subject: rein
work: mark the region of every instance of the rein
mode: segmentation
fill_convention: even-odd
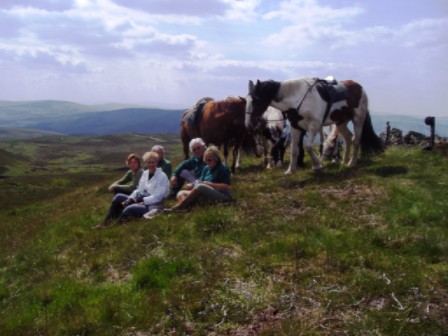
[[[298,113],[300,114],[300,109],[305,99],[314,86],[319,82],[316,81],[315,83],[311,84],[309,84],[309,83],[305,81],[305,82],[309,87],[304,96],[299,104],[297,108]]]

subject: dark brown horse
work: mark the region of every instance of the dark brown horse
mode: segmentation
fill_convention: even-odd
[[[190,140],[197,137],[202,138],[207,145],[213,144],[219,147],[224,145],[224,156],[226,163],[228,158],[229,148],[233,146],[233,159],[231,171],[235,172],[237,157],[241,148],[247,151],[249,148],[254,147],[254,140],[247,130],[244,123],[245,119],[245,113],[246,99],[239,97],[228,97],[228,98],[216,101],[209,98],[204,98],[198,101],[194,108],[189,109],[184,112],[180,125],[180,132],[185,158],[189,158],[189,144]]]

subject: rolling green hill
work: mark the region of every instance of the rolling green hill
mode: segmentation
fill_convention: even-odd
[[[10,128],[0,127],[0,141],[11,140],[18,140],[36,138],[48,136],[56,136],[61,134],[59,133],[48,131],[32,129],[20,128]]]
[[[179,133],[179,123],[182,113],[185,109],[166,109],[118,104],[86,105],[62,101],[46,100],[48,101],[26,101],[20,102],[0,101],[0,125],[5,128],[23,128],[38,129],[71,135],[99,135],[119,133]],[[424,117],[389,114],[378,114],[372,113],[372,122],[377,135],[385,130],[386,122],[389,121],[392,128],[398,128],[405,134],[412,130],[429,136],[430,132],[429,128],[424,122]],[[446,118],[436,118],[436,132],[439,136],[448,137],[448,126]]]
[[[444,335],[448,329],[448,232],[446,227],[448,210],[448,185],[446,146],[429,152],[416,147],[389,147],[383,155],[363,159],[353,168],[330,163],[320,173],[312,173],[308,156],[305,169],[286,177],[281,169],[263,170],[260,159],[243,157],[242,167],[231,177],[235,202],[225,205],[203,205],[185,213],[163,214],[151,220],[134,220],[101,232],[90,229],[104,218],[112,197],[106,188],[111,181],[121,176],[124,154],[130,151],[140,151],[160,142],[168,149],[169,157],[175,166],[182,158],[178,137],[171,135],[115,135],[98,137],[62,137],[0,143],[0,148],[8,163],[19,156],[26,159],[8,166],[15,174],[0,180],[0,331],[2,335],[274,335]]]
[[[50,121],[61,117],[65,117],[92,112],[105,111],[110,111],[123,108],[136,107],[131,105],[117,104],[87,105],[64,101],[48,100],[44,100],[40,101],[0,101],[0,126],[5,127],[19,128],[22,127],[33,128],[33,125],[46,121]]]
[[[34,124],[34,127],[39,129],[67,134],[74,135],[99,135],[123,133],[129,133],[129,132],[146,134],[155,133],[179,133],[179,123],[184,110],[170,110],[147,108],[132,108],[128,109],[121,109],[112,111],[94,112],[86,114],[77,115],[55,118],[51,121]]]

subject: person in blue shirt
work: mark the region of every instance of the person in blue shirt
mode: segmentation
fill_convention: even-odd
[[[164,209],[168,211],[180,211],[189,209],[194,204],[198,202],[224,202],[231,201],[232,199],[230,183],[230,171],[227,166],[222,163],[219,150],[216,146],[209,146],[204,153],[204,160],[206,164],[200,177],[195,181],[186,185],[185,190],[180,191],[177,195],[178,203],[170,209]]]
[[[171,188],[170,197],[176,197],[177,193],[179,192],[186,181],[192,183],[197,180],[200,176],[204,167],[207,166],[203,160],[203,156],[206,149],[206,145],[204,141],[200,138],[195,138],[190,141],[189,146],[190,150],[193,154],[193,156],[182,162],[177,166],[171,178]]]

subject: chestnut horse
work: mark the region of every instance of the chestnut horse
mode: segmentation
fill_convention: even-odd
[[[223,145],[225,162],[227,162],[230,147],[233,147],[233,160],[231,168],[233,174],[237,165],[237,159],[241,147],[246,151],[253,150],[255,145],[253,137],[244,126],[246,99],[239,97],[229,97],[222,100],[213,100],[210,98],[203,98],[198,101],[194,108],[189,109],[184,112],[180,125],[180,132],[185,158],[189,158],[189,144],[190,140],[197,137],[202,138],[207,145],[213,144],[219,147]]]

